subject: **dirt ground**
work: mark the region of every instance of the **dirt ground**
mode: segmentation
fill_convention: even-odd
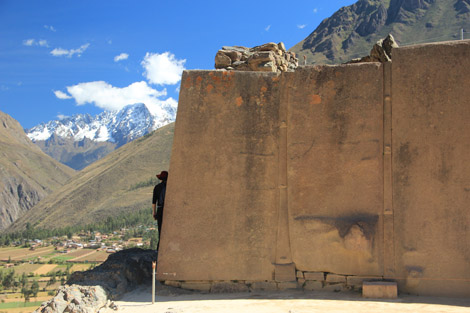
[[[259,292],[228,294],[214,294],[184,291],[159,285],[154,304],[151,303],[151,287],[143,287],[125,295],[123,299],[115,302],[118,307],[117,312],[138,313],[196,313],[200,312],[209,313],[276,313],[349,312],[381,313],[400,312],[465,312],[470,313],[470,299],[456,298],[438,298],[401,295],[395,300],[379,300],[363,299],[360,293],[348,292],[305,292],[296,290],[279,292]],[[106,313],[116,312],[108,308]]]

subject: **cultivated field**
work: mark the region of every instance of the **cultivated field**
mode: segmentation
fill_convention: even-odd
[[[44,247],[38,248],[34,250],[30,250],[29,248],[20,248],[16,247],[0,248],[0,261],[7,262],[10,258],[12,262],[13,261],[29,260],[38,257],[43,257],[55,251],[53,245],[48,247]]]
[[[45,264],[43,265],[42,265],[37,269],[34,271],[32,272],[36,275],[43,275],[48,273],[52,271],[58,267],[56,264]]]
[[[81,257],[75,258],[72,260],[75,262],[102,262],[106,261],[106,260],[110,254],[104,251],[96,251],[95,249],[94,253],[86,255]]]

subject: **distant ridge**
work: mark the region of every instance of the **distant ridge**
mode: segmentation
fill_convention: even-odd
[[[20,124],[8,115],[0,111],[0,230],[4,229],[24,214],[54,190],[61,186],[75,174],[74,170],[58,162],[47,155],[31,142],[24,132]]]
[[[306,56],[308,64],[328,64],[343,63],[355,58],[367,55],[375,42],[391,33],[399,45],[405,45],[439,41],[456,40],[461,39],[461,29],[464,29],[464,38],[470,39],[470,0],[359,0],[353,5],[341,8],[329,18],[325,19],[309,36],[289,50],[298,54],[300,64],[303,64],[303,56]]]

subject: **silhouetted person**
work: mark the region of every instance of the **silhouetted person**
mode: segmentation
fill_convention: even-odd
[[[166,186],[168,175],[168,171],[163,171],[155,176],[162,181],[154,187],[153,194],[152,204],[153,216],[156,221],[157,219],[158,227],[158,234],[159,238],[157,246],[157,252],[159,249],[160,241],[161,237],[161,233],[163,220],[163,213],[165,196],[166,190]]]

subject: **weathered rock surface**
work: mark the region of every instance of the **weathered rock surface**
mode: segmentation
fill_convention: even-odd
[[[383,63],[392,61],[392,48],[398,48],[398,45],[393,37],[390,33],[386,38],[378,40],[371,50],[370,55],[364,57],[351,60],[347,64],[353,63],[372,62],[378,62]]]
[[[34,313],[60,313],[64,312],[87,313],[93,313],[98,312],[101,308],[114,306],[109,302],[108,302],[105,290],[100,286],[92,286],[66,285],[60,287],[55,297],[48,301],[43,303],[39,308],[34,311]]]
[[[67,284],[87,285],[89,286],[98,285],[104,288],[108,294],[108,298],[114,300],[119,298],[126,293],[134,289],[139,285],[146,283],[151,283],[152,271],[152,261],[157,261],[157,253],[153,250],[146,250],[138,248],[133,248],[120,251],[110,255],[104,263],[94,269],[82,272],[74,272],[68,281]]]
[[[217,53],[215,57],[215,68],[218,69],[234,70],[249,71],[279,72],[294,71],[298,64],[298,60],[295,55],[295,53],[286,51],[285,46],[282,42],[278,43],[268,43],[251,48],[239,46],[225,46],[220,50]]]
[[[118,299],[128,292],[143,284],[151,284],[152,272],[152,261],[157,261],[157,253],[153,250],[146,250],[138,248],[131,248],[110,255],[104,263],[94,269],[82,272],[74,272],[66,285],[60,287],[55,297],[48,301],[43,303],[34,313],[61,313],[65,312],[88,313],[92,313],[99,312],[101,308],[109,307],[114,309],[118,309],[111,300]]]

